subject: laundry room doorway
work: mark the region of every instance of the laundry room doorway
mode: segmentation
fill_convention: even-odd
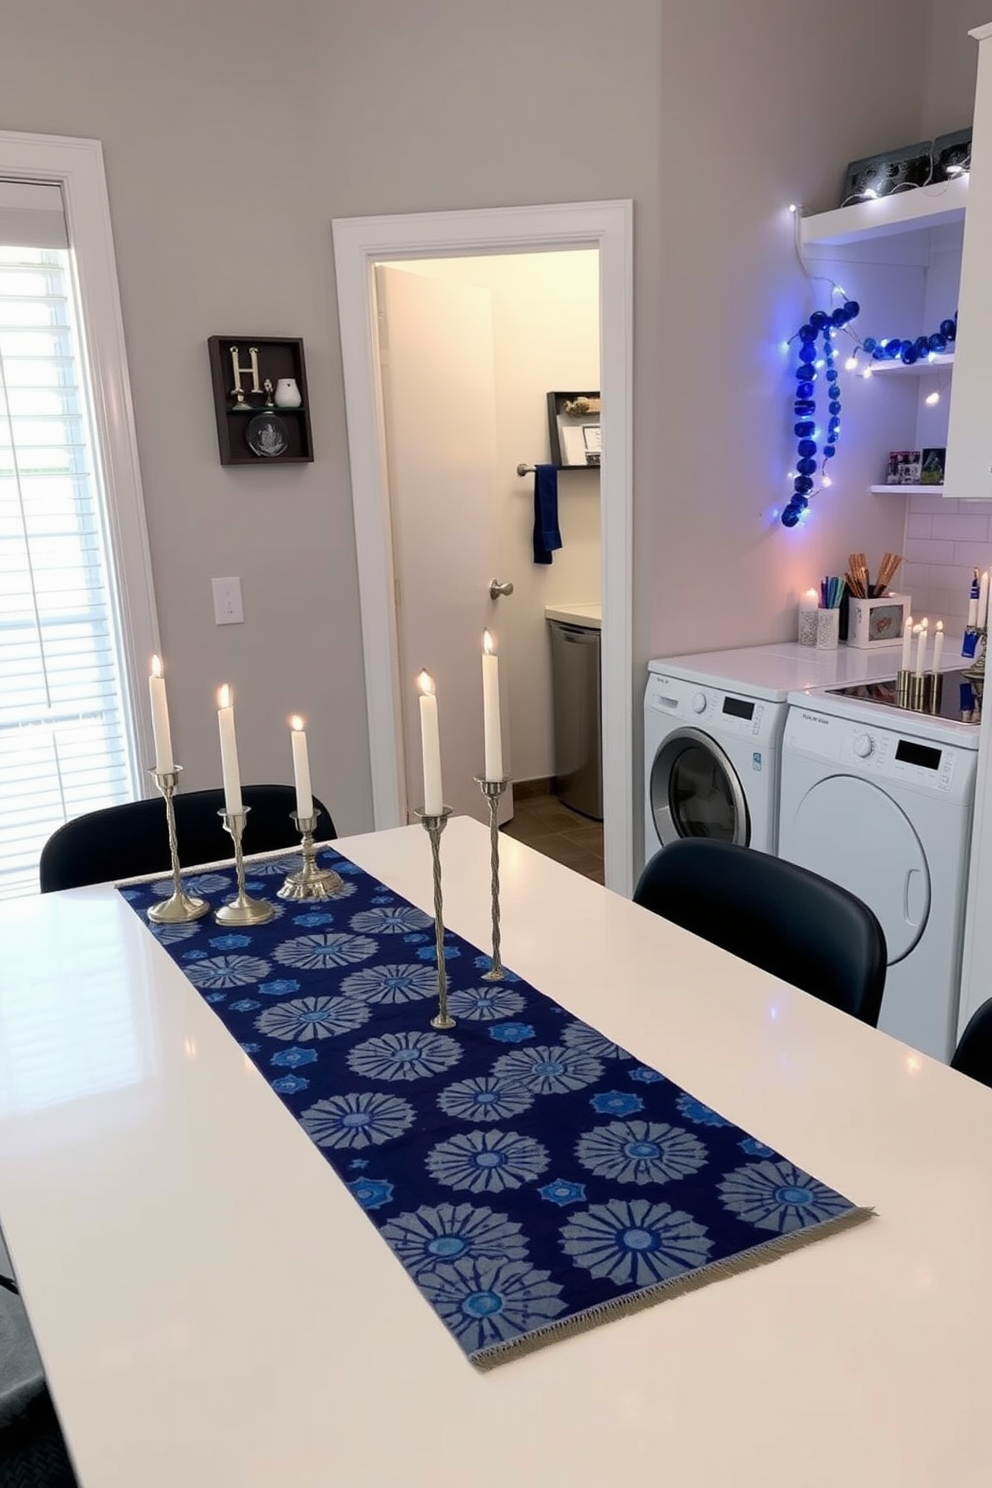
[[[554,579],[599,591],[603,612],[604,803],[607,882],[629,892],[631,878],[630,453],[629,203],[608,203],[389,219],[349,219],[333,224],[359,566],[376,827],[407,822],[422,798],[416,677],[422,667],[434,671],[439,689],[445,802],[458,812],[486,818],[485,804],[473,780],[482,764],[481,650],[483,628],[492,630],[500,650],[507,771],[528,778],[551,732],[546,626],[533,598],[549,588],[546,569],[538,580],[523,564],[533,522],[533,483],[515,469],[547,460],[546,387],[537,419],[541,447],[500,447],[495,415],[497,382],[506,401],[508,344],[515,340],[506,318],[493,313],[494,287],[505,305],[505,276],[523,280],[543,255],[546,286],[585,273],[601,335],[604,469],[563,473],[559,501],[589,505],[596,485],[594,531],[572,544]],[[514,594],[490,596],[492,581],[513,583]],[[608,666],[611,636],[623,670]],[[572,591],[568,599],[596,599],[596,594]],[[543,675],[544,705],[533,705]],[[521,377],[520,397],[535,402]]]
[[[379,357],[390,505],[399,670],[407,678],[429,664],[444,703],[443,730],[446,799],[454,811],[488,822],[488,804],[474,782],[484,755],[480,706],[451,709],[451,699],[479,698],[482,630],[488,631],[499,657],[504,765],[511,782],[500,801],[500,823],[514,818],[514,784],[519,783],[522,801],[512,834],[602,873],[602,828],[556,804],[549,794],[553,778],[564,770],[555,747],[551,649],[545,610],[559,604],[601,605],[600,472],[595,466],[560,471],[557,484],[562,545],[547,564],[534,561],[534,468],[518,473],[518,465],[549,459],[548,389],[599,389],[599,254],[594,248],[559,252],[488,255],[405,261],[376,265]],[[417,802],[420,787],[419,710],[414,688],[400,692],[407,802]],[[575,830],[573,839],[550,831],[559,814]]]

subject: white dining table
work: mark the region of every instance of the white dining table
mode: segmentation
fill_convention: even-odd
[[[195,989],[110,885],[9,902],[0,911],[0,1217],[81,1488],[600,1488],[609,1484],[672,1482],[684,1488],[988,1487],[991,1471],[987,1421],[992,1373],[992,1092],[740,961],[510,839],[501,839],[503,961],[535,986],[877,1217],[762,1266],[569,1338],[483,1374],[473,1368],[327,1163]],[[452,818],[442,840],[445,923],[483,949],[490,938],[489,833],[472,820]],[[433,909],[427,834],[414,826],[339,841],[345,855],[425,910]]]

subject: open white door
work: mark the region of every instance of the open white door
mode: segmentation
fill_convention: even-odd
[[[380,364],[392,533],[407,817],[423,798],[418,704],[415,680],[422,668],[432,673],[437,685],[445,803],[455,811],[488,822],[488,806],[473,779],[483,771],[483,739],[481,659],[483,631],[488,627],[499,641],[499,607],[514,602],[512,598],[491,599],[497,538],[495,398],[491,294],[480,287],[430,278],[392,266],[376,266]],[[501,801],[501,821],[513,813],[509,790]],[[508,770],[509,729],[504,718],[504,758]]]
[[[348,441],[359,577],[375,827],[390,828],[405,819],[404,787],[398,761],[400,715],[392,559],[381,421],[381,395],[373,309],[375,264],[405,258],[593,247],[599,249],[603,465],[601,470],[603,734],[606,884],[628,895],[633,885],[634,721],[640,714],[643,680],[633,674],[631,613],[632,487],[633,222],[631,201],[572,203],[336,219],[333,228],[338,307],[348,422]]]

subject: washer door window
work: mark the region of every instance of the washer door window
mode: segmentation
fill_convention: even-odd
[[[751,831],[746,799],[739,779],[728,757],[713,739],[699,730],[687,728],[672,733],[658,751],[652,769],[650,785],[651,811],[659,840],[663,846],[682,837],[700,837],[747,846],[750,841]]]

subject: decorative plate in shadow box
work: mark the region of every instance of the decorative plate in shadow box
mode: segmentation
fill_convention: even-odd
[[[289,443],[288,429],[284,420],[277,415],[269,412],[265,412],[253,417],[247,427],[246,438],[249,449],[255,454],[262,457],[277,457],[285,453]]]

